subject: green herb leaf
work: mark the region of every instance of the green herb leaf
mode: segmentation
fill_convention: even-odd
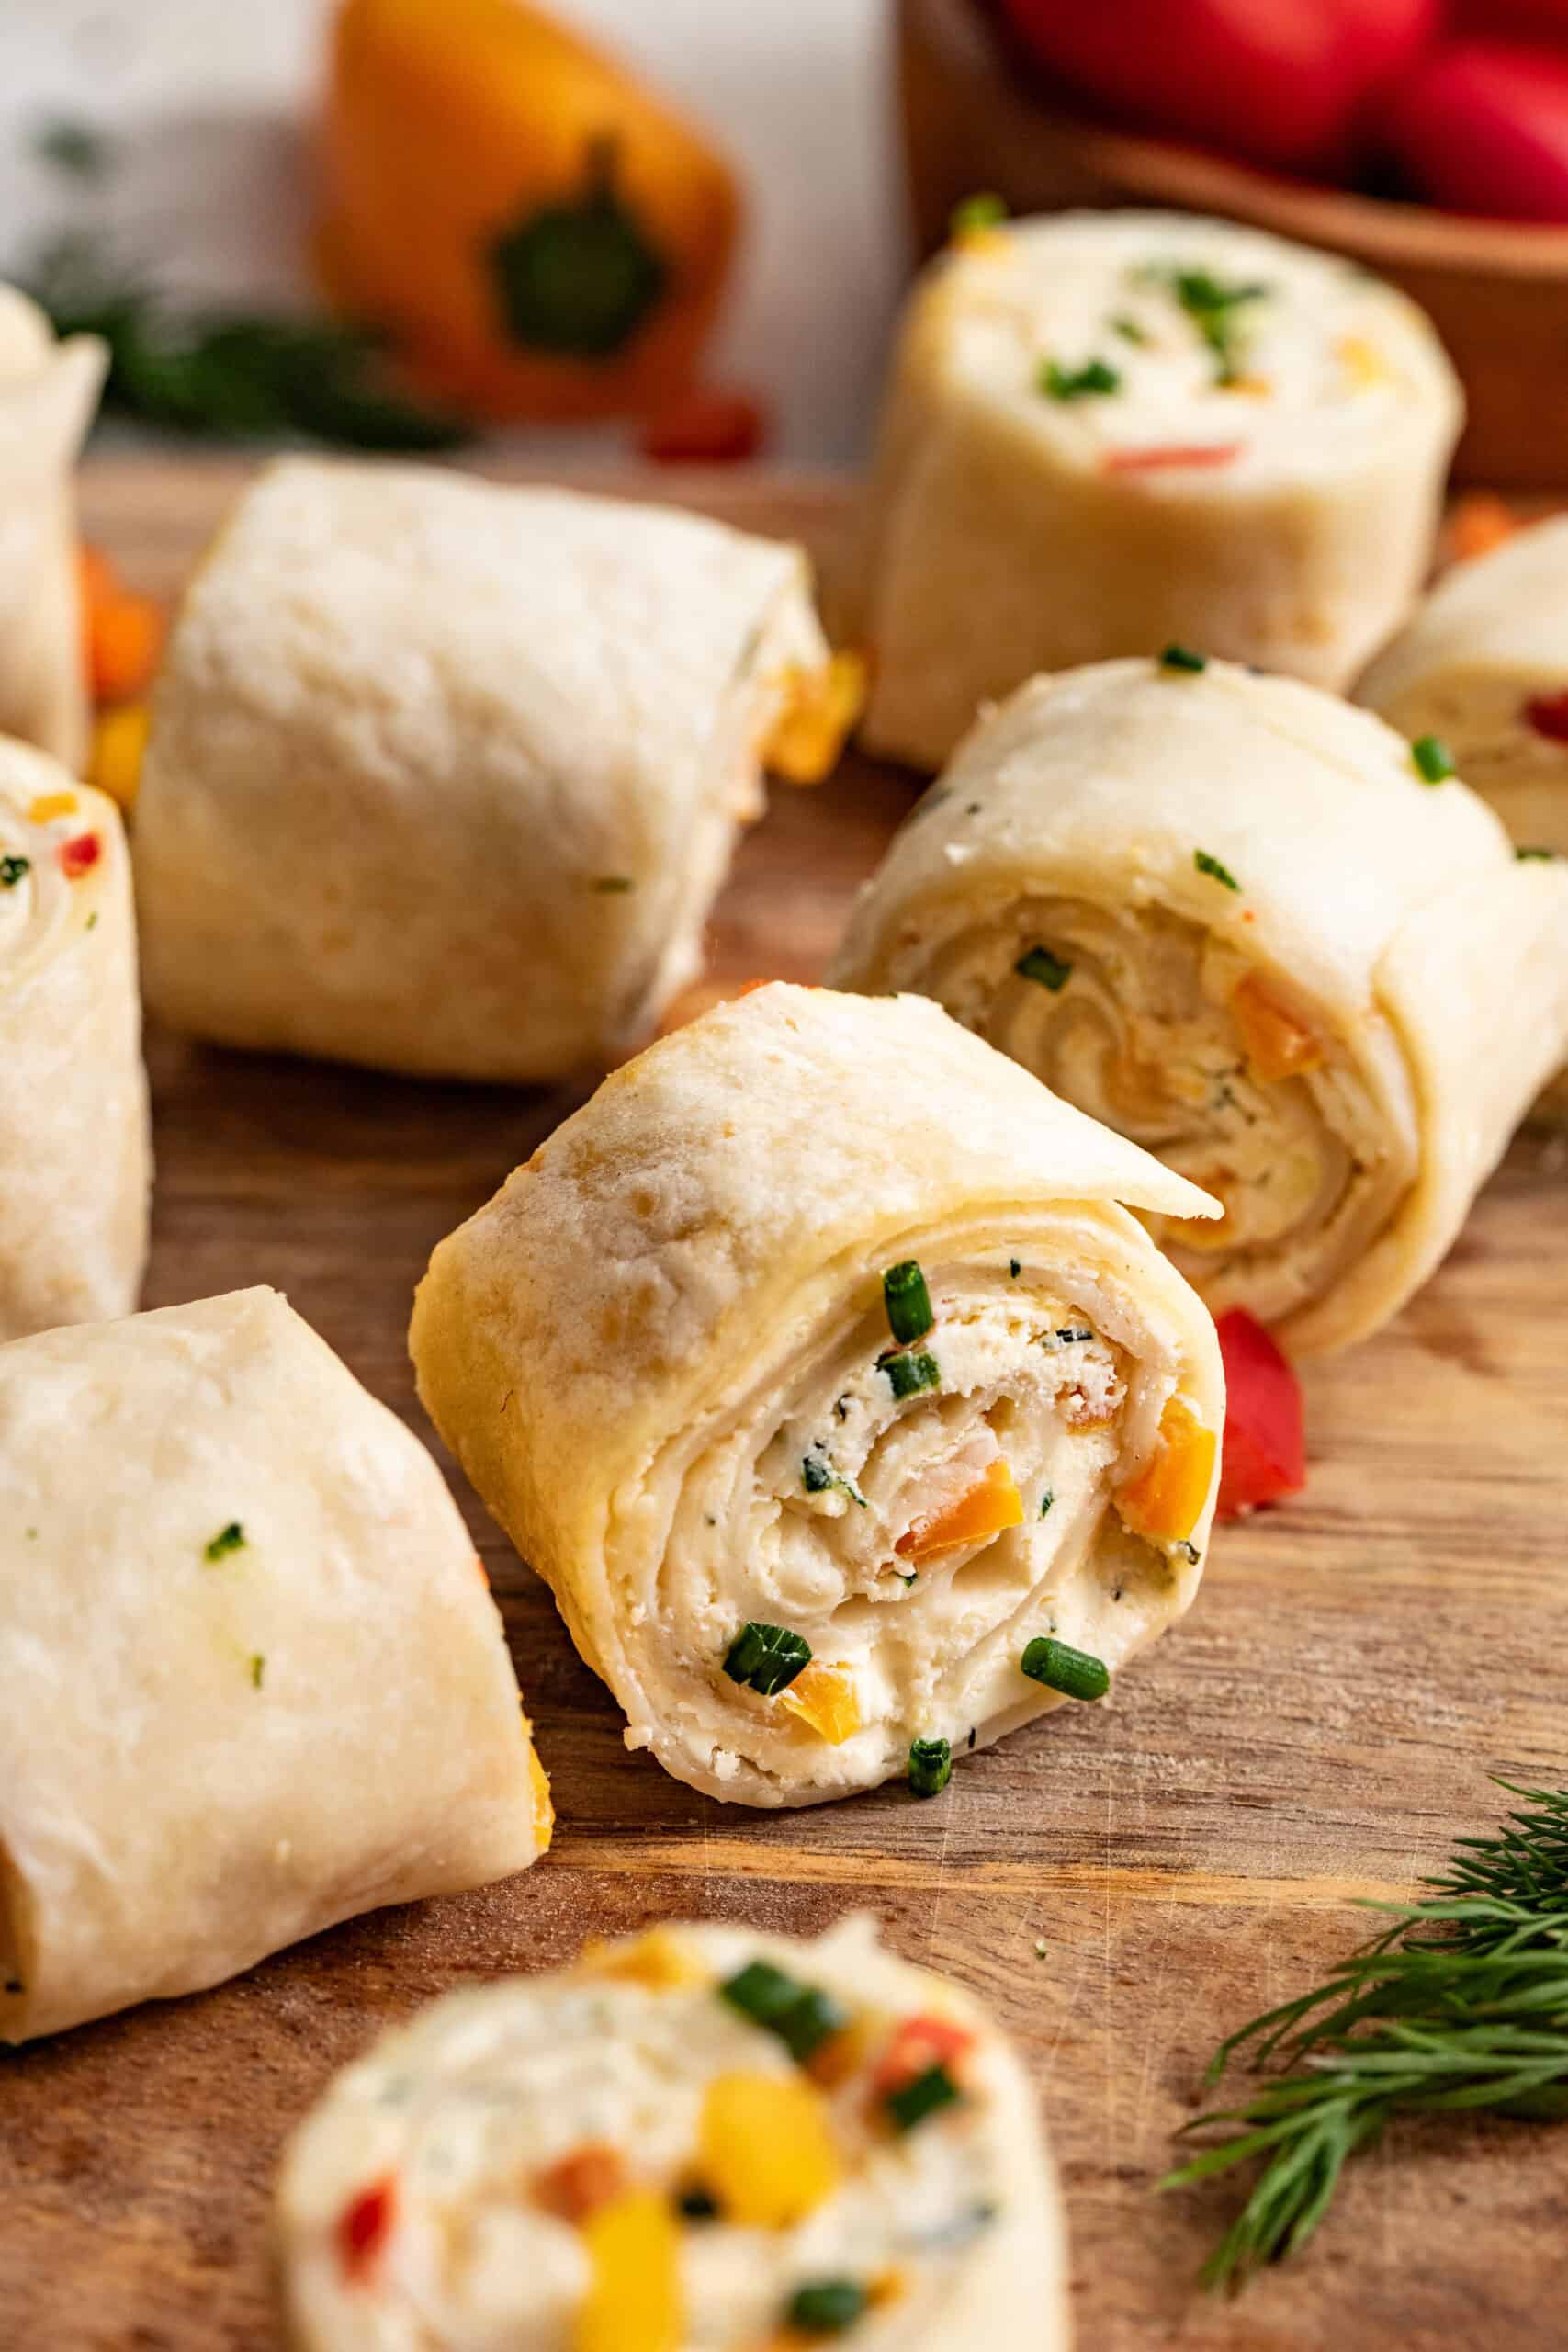
[[[1055,401],[1068,402],[1081,398],[1111,395],[1120,390],[1122,383],[1121,372],[1100,357],[1091,357],[1076,369],[1068,368],[1054,358],[1043,363],[1037,377],[1037,389]]]
[[[978,192],[963,198],[953,206],[949,217],[949,234],[954,238],[973,231],[999,224],[1009,218],[1010,207],[1001,196],[992,192]]]
[[[719,1996],[735,2010],[782,2041],[798,2064],[806,2064],[822,2044],[849,2022],[846,2011],[823,1989],[804,1984],[765,1961],[755,1961],[718,1985]]]
[[[1043,945],[1035,945],[1015,962],[1013,968],[1017,976],[1043,986],[1052,993],[1059,993],[1072,974],[1072,962],[1059,958]]]
[[[773,1696],[788,1687],[811,1660],[812,1651],[803,1636],[786,1628],[758,1621],[749,1621],[735,1638],[724,1660],[724,1671],[732,1679],[766,1696]]]
[[[211,1564],[246,1546],[246,1540],[242,1524],[232,1521],[221,1530],[205,1545],[205,1557]]]
[[[1416,739],[1411,745],[1412,760],[1419,776],[1427,785],[1436,785],[1455,775],[1455,763],[1445,743],[1437,735],[1427,734]]]
[[[1160,667],[1166,670],[1197,674],[1205,672],[1208,665],[1208,657],[1173,641],[1165,646],[1158,658]]]
[[[788,2326],[806,2335],[830,2335],[841,2334],[860,2321],[868,2308],[870,2300],[867,2289],[850,2278],[830,2278],[805,2283],[797,2289],[788,2302],[785,2314]]]
[[[1231,891],[1239,892],[1241,886],[1219,860],[1205,851],[1199,849],[1194,851],[1193,864],[1198,872],[1213,879]]]
[[[1124,313],[1113,315],[1110,322],[1112,331],[1130,345],[1140,347],[1147,346],[1150,337],[1135,318]]]
[[[830,1459],[824,1440],[815,1442],[802,1460],[802,1483],[807,1492],[817,1493],[836,1489],[842,1492],[861,1508],[868,1508],[867,1499],[854,1480],[837,1470]]]
[[[947,1786],[952,1775],[952,1756],[950,1742],[945,1737],[916,1738],[910,1747],[908,1766],[908,1783],[914,1795],[920,1798],[935,1797]]]
[[[85,182],[104,178],[114,158],[114,143],[105,131],[84,120],[62,118],[41,125],[31,141],[33,154],[70,176]]]
[[[1154,282],[1165,283],[1215,358],[1215,380],[1223,385],[1235,381],[1237,351],[1244,323],[1236,314],[1267,296],[1271,289],[1263,282],[1226,284],[1203,268],[1179,268],[1151,272]]]
[[[889,1351],[877,1360],[877,1368],[886,1374],[895,1399],[903,1400],[923,1390],[939,1388],[942,1383],[940,1367],[934,1356],[926,1351],[903,1352]]]
[[[886,1269],[883,1275],[884,1300],[888,1322],[894,1340],[904,1345],[921,1339],[931,1329],[934,1320],[928,1286],[920,1265],[911,1259]]]
[[[263,1686],[265,1668],[265,1657],[264,1654],[254,1654],[249,1660],[250,1679],[254,1688],[260,1690]]]
[[[1556,862],[1562,860],[1563,853],[1551,848],[1539,846],[1520,846],[1516,848],[1516,859],[1520,862],[1537,861]],[[3,866],[0,866],[0,879],[4,878]]]
[[[1046,1488],[1043,1492],[1040,1507],[1039,1517],[1043,1519],[1051,1511],[1055,1499],[1054,1489]]]
[[[594,892],[601,895],[618,895],[631,892],[635,887],[633,878],[623,876],[606,876],[594,878],[591,886]]]
[[[8,854],[0,858],[0,888],[13,888],[31,870],[31,861],[24,856]]]
[[[897,2130],[907,2133],[931,2114],[959,2100],[962,2094],[944,2064],[938,2063],[886,2096],[884,2106]]]
[[[1102,1699],[1111,1684],[1109,1672],[1102,1660],[1048,1635],[1032,1638],[1022,1653],[1020,1668],[1026,1676],[1058,1692],[1084,1702]]]

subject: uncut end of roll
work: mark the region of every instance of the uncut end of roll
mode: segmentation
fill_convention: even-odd
[[[296,2352],[332,2352],[407,2343],[446,2352],[502,2343],[522,2352],[770,2351],[840,2335],[868,2352],[1064,2352],[1068,2341],[1064,2214],[1031,2088],[1015,2054],[977,2004],[951,1982],[910,1966],[878,1946],[871,1921],[852,1917],[815,1940],[679,1922],[586,1951],[575,1968],[450,1994],[389,2034],[337,2077],[285,2152],[275,2228],[287,2321]]]
[[[1495,816],[1433,753],[1312,687],[1241,672],[1176,647],[1168,660],[1105,663],[1031,683],[978,728],[901,831],[859,903],[833,976],[840,986],[926,994],[1064,1096],[1142,1144],[1224,1204],[1219,1224],[1154,1228],[1215,1312],[1245,1307],[1296,1351],[1335,1348],[1366,1336],[1393,1316],[1442,1258],[1536,1091],[1568,1050],[1568,865],[1517,860]]]
[[[528,1867],[549,1844],[551,1808],[496,1610],[458,1510],[425,1448],[275,1292],[256,1288],[95,1326],[48,1331],[0,1347],[0,1453],[6,1496],[0,1537],[0,2041],[28,2041],[147,2000],[201,1992],[296,1940],[371,1908],[487,1883]]]
[[[1401,294],[1352,266],[1247,227],[1177,213],[1062,214],[961,235],[925,274],[912,300],[893,368],[863,530],[853,625],[872,653],[874,687],[862,738],[869,749],[926,767],[941,766],[979,709],[1032,675],[1111,656],[1152,652],[1171,637],[1338,690],[1408,608],[1429,561],[1446,469],[1463,412],[1459,384],[1427,319]]]
[[[1491,804],[1521,853],[1568,857],[1568,520],[1557,517],[1519,531],[1489,553],[1453,566],[1364,673],[1355,698],[1412,741],[1430,735],[1441,739],[1467,783]],[[1568,1117],[1568,1072],[1547,1088],[1535,1108],[1556,1118]]]
[[[0,1067],[0,1342],[51,1328],[128,1314],[136,1303],[145,1261],[152,1167],[129,851],[117,807],[42,752],[0,738],[0,999],[6,1010]]]
[[[423,1399],[487,1503],[555,1593],[579,1647],[626,1711],[628,1742],[709,1794],[763,1807],[817,1803],[907,1774],[926,1792],[968,1753],[1052,1707],[1095,1702],[1122,1668],[1185,1611],[1195,1592],[1213,1509],[1224,1399],[1213,1324],[1125,1206],[1202,1218],[1207,1196],[1066,1105],[919,998],[876,1002],[775,984],[706,1013],[615,1074],[477,1216],[438,1248],[416,1299],[411,1342]]]
[[[677,511],[545,489],[508,488],[418,468],[288,458],[269,467],[240,502],[187,593],[159,681],[138,802],[136,855],[149,1003],[171,1024],[234,1046],[309,1054],[414,1073],[505,1081],[548,1080],[619,1058],[699,967],[703,928],[741,827],[761,814],[763,765],[800,781],[827,770],[853,710],[852,666],[830,658],[815,616],[803,552]]]

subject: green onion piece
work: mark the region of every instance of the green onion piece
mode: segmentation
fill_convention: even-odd
[[[724,1670],[730,1679],[768,1697],[786,1689],[811,1660],[812,1649],[800,1634],[781,1626],[750,1620],[736,1637],[724,1659]]]
[[[1425,783],[1435,786],[1455,775],[1455,763],[1448,748],[1439,737],[1428,734],[1416,739],[1411,745],[1412,759],[1418,775]]]
[[[718,1985],[719,1996],[742,2016],[783,2042],[797,2064],[806,2064],[822,2043],[848,2024],[848,2015],[824,1990],[803,1984],[765,1961],[755,1961]]]
[[[1205,851],[1199,849],[1194,851],[1194,866],[1199,873],[1213,878],[1233,892],[1239,892],[1241,886],[1220,861]]]
[[[253,1654],[249,1662],[250,1678],[253,1687],[259,1690],[263,1687],[265,1667],[265,1658],[264,1654]]]
[[[850,2278],[829,2278],[805,2283],[792,2295],[786,2310],[787,2323],[792,2328],[809,2335],[832,2335],[845,2332],[862,2318],[869,2306],[868,2290]]]
[[[950,234],[955,237],[975,230],[998,225],[1008,219],[1010,209],[1005,199],[998,194],[987,191],[972,194],[954,204],[949,217]]]
[[[877,1367],[886,1374],[896,1399],[902,1400],[923,1390],[938,1388],[942,1383],[941,1368],[933,1356],[924,1351],[907,1353],[889,1351],[878,1359]]]
[[[902,2132],[909,2131],[931,2114],[958,2100],[963,2096],[944,2064],[938,2063],[886,2096],[884,2107],[897,2130]]]
[[[1562,857],[1563,853],[1547,847],[1538,846],[1520,846],[1516,848],[1516,859],[1520,862],[1534,861],[1556,862]]]
[[[618,895],[631,892],[635,886],[632,878],[625,876],[606,876],[594,878],[591,887],[595,893],[602,895]]]
[[[205,1557],[210,1563],[215,1563],[231,1554],[245,1546],[246,1541],[242,1524],[236,1521],[227,1525],[205,1545]]]
[[[1113,316],[1110,322],[1113,332],[1128,343],[1138,347],[1146,346],[1150,338],[1140,323],[1133,317],[1123,312]]]
[[[1101,1660],[1047,1635],[1032,1639],[1024,1649],[1020,1664],[1024,1674],[1046,1687],[1077,1700],[1089,1702],[1100,1700],[1110,1689],[1110,1673]]]
[[[0,858],[0,887],[6,888],[14,888],[30,870],[31,861],[24,856],[9,854]]]
[[[925,1277],[919,1262],[909,1259],[886,1269],[883,1275],[884,1298],[889,1327],[895,1340],[901,1344],[910,1343],[925,1336],[932,1328],[934,1317]]]
[[[948,1785],[952,1772],[951,1745],[945,1737],[916,1738],[909,1749],[908,1771],[909,1785],[914,1795],[920,1798],[935,1797]]]
[[[1166,645],[1158,657],[1160,667],[1167,670],[1197,674],[1204,672],[1208,665],[1208,657],[1174,641]]]
[[[1043,1493],[1039,1515],[1043,1519],[1047,1516],[1053,1506],[1055,1499],[1054,1489],[1048,1488]]]
[[[1100,357],[1091,357],[1077,369],[1067,368],[1054,358],[1044,363],[1037,377],[1037,389],[1050,398],[1066,402],[1088,396],[1103,396],[1116,393],[1121,388],[1122,379],[1118,370]]]
[[[1043,945],[1036,945],[1016,961],[1013,968],[1017,976],[1040,984],[1054,993],[1061,991],[1074,968],[1072,963],[1057,957]]]

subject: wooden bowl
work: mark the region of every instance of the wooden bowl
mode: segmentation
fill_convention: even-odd
[[[1466,385],[1470,418],[1454,465],[1459,479],[1536,488],[1568,486],[1568,229],[1483,220],[1290,181],[1205,153],[1098,126],[1057,109],[1029,87],[984,0],[897,0],[898,78],[908,172],[917,236],[924,252],[943,242],[953,204],[976,190],[996,190],[1019,212],[1075,207],[1152,206],[1224,216],[1354,258],[1403,288],[1429,313]]]

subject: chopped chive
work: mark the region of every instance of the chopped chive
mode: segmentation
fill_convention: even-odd
[[[1201,849],[1194,850],[1193,861],[1196,871],[1215,880],[1232,892],[1239,892],[1241,886],[1219,860]]]
[[[898,1577],[898,1580],[907,1587],[911,1587],[918,1581],[919,1570],[910,1573],[895,1572]]]
[[[1208,665],[1208,658],[1205,654],[1190,650],[1177,642],[1171,642],[1165,646],[1158,658],[1160,667],[1167,670],[1197,674],[1203,673]]]
[[[1089,359],[1075,370],[1054,359],[1044,362],[1037,377],[1037,389],[1050,398],[1064,402],[1085,397],[1111,395],[1121,390],[1122,379],[1119,371],[1106,361],[1097,356]]]
[[[1146,346],[1150,339],[1146,332],[1137,321],[1128,314],[1121,313],[1112,316],[1110,322],[1112,331],[1129,344],[1140,347]]]
[[[241,1522],[233,1521],[224,1527],[205,1545],[205,1557],[210,1563],[215,1563],[246,1545],[246,1539]]]
[[[1201,1555],[1197,1548],[1190,1540],[1182,1539],[1174,1544],[1171,1548],[1190,1565],[1196,1566],[1200,1563]]]
[[[891,1351],[878,1359],[877,1368],[886,1374],[896,1399],[902,1400],[923,1390],[939,1388],[942,1383],[940,1367],[934,1357],[927,1351],[902,1352]]]
[[[89,913],[85,928],[88,932],[93,931],[96,926],[99,919],[97,910]]]
[[[1534,861],[1554,862],[1562,859],[1563,853],[1544,846],[1519,846],[1515,851],[1516,859],[1520,862]]]
[[[812,1649],[801,1635],[784,1627],[750,1620],[733,1641],[724,1661],[724,1671],[731,1679],[766,1696],[773,1696],[788,1687],[811,1660]]]
[[[1215,358],[1215,379],[1222,385],[1235,381],[1238,322],[1235,315],[1241,307],[1262,299],[1271,290],[1263,283],[1226,284],[1204,269],[1179,267],[1167,271],[1155,270],[1156,282],[1163,280]]]
[[[906,2133],[933,2113],[959,2099],[962,2095],[945,2065],[939,2062],[886,2097],[885,2107],[897,2130]]]
[[[1057,957],[1043,945],[1036,945],[1017,960],[1013,967],[1017,976],[1042,985],[1053,993],[1060,991],[1073,972],[1073,963]]]
[[[1048,1487],[1043,1492],[1040,1507],[1039,1516],[1042,1520],[1051,1511],[1055,1499],[1054,1490]]]
[[[682,2192],[677,2200],[677,2208],[682,2216],[687,2220],[701,2221],[716,2219],[719,2211],[718,2205],[709,2191],[699,2184],[694,2184]]]
[[[1011,1258],[1010,1261],[1010,1278],[1016,1280],[1021,1272],[1021,1261],[1016,1258]]]
[[[31,862],[28,857],[17,855],[6,855],[0,858],[0,888],[12,888],[30,871]]]
[[[1043,1961],[1047,1956],[1048,1948],[1044,1938],[1040,1938],[1035,1940],[1033,1951],[1037,1960]]]
[[[1426,784],[1434,785],[1448,779],[1455,774],[1455,763],[1448,748],[1441,739],[1431,733],[1416,738],[1411,745],[1412,759],[1418,775]]]
[[[950,234],[955,237],[977,229],[995,226],[1009,219],[1010,207],[998,193],[987,191],[974,193],[953,205],[949,217]]]
[[[604,876],[593,879],[591,887],[595,893],[602,895],[624,894],[632,891],[635,886],[632,878],[625,876]]]
[[[855,1480],[838,1471],[830,1460],[824,1441],[817,1440],[802,1459],[802,1483],[807,1492],[818,1493],[833,1489],[840,1491],[861,1508],[868,1508],[867,1500]]]
[[[803,1984],[765,1961],[752,1962],[718,1985],[719,1995],[733,2009],[782,2041],[798,2064],[806,2064],[822,2044],[848,2023],[847,2013],[822,1989]]]
[[[791,2297],[785,2311],[788,2326],[807,2335],[830,2335],[841,2334],[856,2324],[869,2308],[869,2291],[856,2280],[846,2278],[829,2278],[804,2283]]]
[[[883,1275],[884,1298],[889,1327],[895,1340],[903,1345],[922,1338],[931,1329],[934,1320],[928,1286],[919,1264],[914,1260],[902,1261],[886,1270]]]
[[[913,1794],[919,1798],[933,1798],[947,1786],[952,1775],[951,1744],[945,1737],[916,1738],[910,1746],[908,1767],[908,1782]]]
[[[1049,1636],[1040,1636],[1029,1642],[1022,1654],[1020,1665],[1024,1675],[1062,1694],[1086,1702],[1100,1700],[1110,1689],[1110,1673],[1101,1660]]]
[[[253,1654],[249,1661],[250,1680],[254,1688],[259,1690],[263,1687],[265,1667],[265,1658],[264,1654]]]

